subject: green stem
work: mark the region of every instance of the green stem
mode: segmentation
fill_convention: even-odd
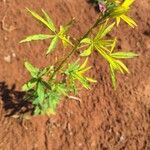
[[[64,63],[68,60],[69,57],[70,59],[70,55],[71,57],[73,53],[78,50],[79,45],[80,47],[80,42],[90,34],[92,30],[100,24],[102,24],[107,18],[107,16],[103,16],[102,18],[98,17],[98,18],[92,27],[80,38],[74,47],[66,57],[61,61],[60,65],[56,68],[54,72],[50,78],[50,80],[53,79],[53,78],[59,70],[63,67]]]

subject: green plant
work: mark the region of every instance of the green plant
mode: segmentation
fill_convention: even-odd
[[[49,29],[51,34],[47,35],[43,34],[32,35],[27,37],[19,43],[35,41],[36,40],[44,40],[48,39],[51,41],[46,53],[47,56],[52,53],[57,46],[59,41],[61,41],[64,48],[68,47],[71,49],[65,57],[59,64],[58,66],[50,66],[41,68],[37,68],[28,62],[25,62],[25,68],[29,71],[31,75],[31,79],[27,83],[23,85],[23,90],[27,92],[29,96],[28,98],[32,103],[34,107],[34,115],[43,114],[54,114],[57,106],[63,96],[68,96],[72,93],[77,94],[77,89],[78,81],[85,89],[90,89],[90,83],[97,81],[86,76],[85,73],[92,68],[87,66],[88,58],[94,51],[97,51],[108,63],[110,69],[110,73],[113,87],[116,88],[116,72],[125,73],[129,73],[129,71],[125,64],[120,59],[125,59],[132,58],[138,55],[133,52],[120,52],[116,50],[116,44],[117,42],[116,37],[111,39],[106,38],[106,36],[114,27],[119,25],[120,21],[123,20],[130,26],[134,28],[136,24],[130,17],[125,16],[134,0],[124,0],[122,3],[117,0],[101,0],[101,1],[106,9],[102,11],[92,27],[79,39],[75,41],[70,40],[73,39],[67,33],[70,27],[73,25],[74,19],[71,20],[68,24],[61,26],[58,31],[53,22],[47,13],[42,9],[43,17],[39,15],[35,12],[28,9],[32,16],[43,24]],[[71,62],[70,57],[77,51],[81,51],[84,47],[84,51],[82,51],[75,62]],[[99,27],[97,34],[93,34],[92,30],[97,30],[97,27]],[[85,59],[82,65],[79,58]]]

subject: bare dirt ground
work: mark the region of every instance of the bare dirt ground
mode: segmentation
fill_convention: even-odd
[[[26,12],[25,8],[27,7],[38,11],[42,8],[48,11],[56,24],[61,25],[72,17],[76,18],[76,25],[71,31],[74,36],[78,37],[90,27],[96,18],[97,14],[92,6],[84,0],[9,0],[0,0],[0,150],[150,150],[150,0],[136,0],[130,15],[134,17],[138,24],[138,28],[134,30],[129,28],[126,24],[123,24],[110,35],[117,35],[119,42],[118,48],[132,50],[140,54],[140,57],[126,62],[131,71],[131,74],[123,77],[118,74],[119,84],[116,91],[112,90],[107,64],[96,54],[89,60],[93,66],[93,71],[90,75],[98,80],[98,84],[94,85],[91,91],[82,90],[79,95],[81,99],[81,103],[71,100],[63,100],[57,111],[57,115],[50,117],[42,116],[38,117],[34,117],[29,120],[25,119],[16,119],[11,116],[7,115],[11,109],[21,107],[20,103],[23,93],[20,92],[21,86],[29,77],[27,72],[24,68],[23,62],[27,59],[35,65],[40,66],[50,63],[59,55],[63,55],[64,51],[59,47],[55,53],[47,58],[44,55],[48,43],[44,42],[28,44],[18,44],[21,39],[26,35],[34,33],[45,33],[48,31],[37,22],[33,20],[31,16]]]

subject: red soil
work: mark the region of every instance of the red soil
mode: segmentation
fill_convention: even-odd
[[[119,84],[116,92],[112,88],[107,65],[96,53],[91,57],[90,62],[93,66],[93,71],[89,74],[97,79],[98,83],[94,85],[91,91],[81,90],[80,94],[81,102],[70,100],[64,100],[60,105],[55,116],[49,117],[43,116],[37,117],[33,117],[29,120],[23,119],[16,119],[11,116],[7,116],[12,107],[16,107],[18,103],[22,100],[22,93],[20,92],[21,86],[29,77],[27,71],[24,69],[23,62],[27,59],[35,65],[40,66],[52,63],[56,56],[62,56],[65,52],[59,47],[55,53],[47,58],[45,56],[45,50],[47,46],[48,42],[43,42],[19,45],[18,42],[26,35],[37,33],[44,33],[48,31],[37,22],[33,20],[31,16],[25,10],[26,7],[39,11],[41,7],[49,12],[52,18],[57,25],[62,24],[74,16],[77,21],[75,26],[71,31],[74,36],[78,37],[84,33],[89,28],[96,18],[97,14],[91,5],[84,0],[53,0],[49,1],[43,0],[0,0],[0,19],[1,23],[0,32],[0,97],[0,150],[87,150],[150,150],[150,0],[136,1],[131,12],[131,16],[137,21],[138,26],[135,30],[131,29],[125,24],[122,23],[120,27],[114,31],[111,35],[117,35],[119,38],[119,44],[118,48],[132,50],[140,54],[140,57],[126,62],[131,71],[131,74],[123,77],[118,74]]]

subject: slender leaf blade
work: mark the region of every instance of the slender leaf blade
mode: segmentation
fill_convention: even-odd
[[[32,35],[27,37],[23,40],[20,41],[20,43],[28,42],[32,41],[43,40],[48,39],[54,37],[54,35],[38,34],[34,35]]]
[[[100,38],[103,38],[105,36],[111,31],[115,24],[115,22],[113,23],[107,27],[105,29],[101,34]]]
[[[89,38],[86,38],[82,39],[80,43],[83,44],[81,43],[91,44],[91,39]]]
[[[41,22],[51,30],[51,28],[48,22],[42,17],[35,12],[27,8],[27,9],[31,14],[31,15],[39,21]]]
[[[25,62],[25,66],[26,68],[30,73],[32,77],[37,78],[38,78],[39,69],[35,67],[31,64],[29,62]]]
[[[125,64],[119,60],[115,60],[115,62],[117,62],[117,63],[120,66],[120,69],[122,68],[124,70],[124,72],[130,73],[129,70]],[[120,71],[121,71],[121,70]]]
[[[115,70],[111,64],[110,65],[110,72],[112,83],[114,89],[116,89],[117,81],[116,82]]]
[[[129,17],[125,15],[121,15],[120,18],[124,20],[130,27],[135,28],[133,27],[137,26],[136,22],[132,19]]]
[[[44,99],[45,95],[44,91],[45,93],[43,84],[39,81],[38,83],[37,90],[37,94],[39,99],[39,103],[43,104],[42,103]]]
[[[136,0],[124,0],[123,4],[122,5],[122,6],[129,7],[131,4],[132,6],[132,3]]]
[[[111,55],[111,57],[119,59],[124,59],[133,58],[138,56],[139,55],[133,52],[117,52],[109,54]]]
[[[93,50],[93,46],[91,44],[89,47],[80,54],[80,56],[85,57],[89,56],[89,54],[90,56]]]
[[[56,48],[57,44],[59,39],[57,35],[52,39],[52,40],[46,54],[48,55],[50,53]]]
[[[49,25],[49,27],[54,33],[56,30],[55,26],[52,20],[46,12],[42,9],[43,14],[44,14]]]
[[[34,78],[32,79],[23,85],[22,88],[23,91],[28,91],[32,89],[33,89],[33,88],[35,85],[37,81],[38,80]]]

